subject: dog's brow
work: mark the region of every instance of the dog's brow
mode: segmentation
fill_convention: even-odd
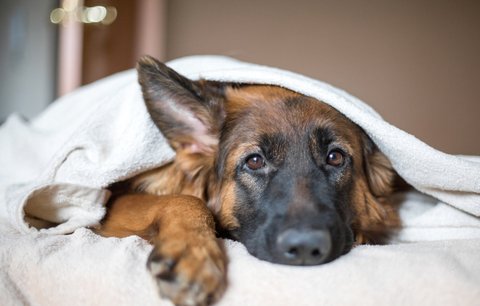
[[[327,125],[325,126],[320,126],[313,129],[313,132],[310,136],[310,146],[311,150],[327,150],[329,146],[333,146],[332,145],[340,147],[345,153],[352,154],[355,150],[355,146],[351,143],[352,139],[337,129]]]
[[[318,145],[322,146],[326,146],[331,143],[336,139],[336,136],[334,132],[331,128],[327,126],[322,126],[324,127],[316,127],[313,131],[313,135],[315,139],[318,143]]]
[[[266,158],[270,160],[282,158],[285,155],[287,144],[288,143],[286,137],[280,133],[273,134],[262,134],[259,139],[259,145],[262,150],[266,156]]]

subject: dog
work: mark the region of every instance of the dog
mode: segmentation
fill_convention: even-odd
[[[151,118],[176,153],[175,161],[112,186],[113,197],[108,206],[108,212],[97,232],[102,235],[120,237],[137,235],[151,242],[154,247],[147,261],[147,267],[157,282],[160,293],[177,305],[205,305],[218,301],[226,287],[227,258],[216,235],[240,241],[254,257],[271,262],[290,265],[317,265],[329,262],[348,252],[355,245],[366,243],[382,243],[400,224],[396,207],[387,200],[393,191],[396,175],[390,163],[361,128],[332,107],[320,101],[280,87],[263,85],[224,83],[203,80],[191,81],[152,57],[143,57],[136,65],[145,103]]]

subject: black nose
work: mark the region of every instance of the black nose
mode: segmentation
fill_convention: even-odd
[[[330,253],[332,246],[331,237],[329,231],[325,230],[301,229],[288,229],[280,234],[277,238],[277,249],[282,260],[285,264],[298,265],[317,265],[323,263],[327,258]]]

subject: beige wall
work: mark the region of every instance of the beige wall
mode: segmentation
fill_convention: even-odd
[[[368,102],[390,122],[411,133],[433,146],[449,153],[480,154],[480,1],[445,1],[441,0],[403,1],[372,0],[342,1],[220,0],[169,0],[168,7],[167,59],[192,54],[225,54],[245,60],[290,69],[326,81],[342,88]]]

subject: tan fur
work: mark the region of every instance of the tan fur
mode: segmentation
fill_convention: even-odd
[[[370,155],[366,164],[366,168],[367,172],[366,174],[372,194],[377,197],[382,197],[390,195],[392,192],[393,181],[395,177],[395,174],[391,165],[391,164],[384,154],[379,151],[375,151],[374,153]]]
[[[352,225],[356,235],[356,244],[371,243],[383,243],[392,229],[398,228],[400,225],[400,221],[395,207],[384,198],[377,198],[369,192],[369,188],[364,180],[358,180],[356,186],[355,198],[353,202],[355,213],[355,217]]]
[[[148,171],[134,178],[130,181],[131,189],[134,191],[158,195],[182,194],[195,196],[205,201],[206,199],[206,187],[211,175],[211,170],[213,166],[213,160],[208,158],[206,160],[197,154],[186,154],[180,151],[176,157],[174,162],[168,164],[160,168]]]

